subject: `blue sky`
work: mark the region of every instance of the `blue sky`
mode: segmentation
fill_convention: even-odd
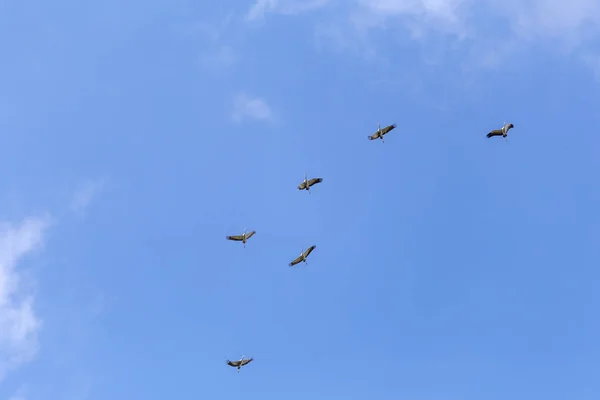
[[[63,1],[0,2],[0,183],[0,398],[12,400],[211,399],[240,396],[250,399],[408,399],[412,400],[597,399],[600,391],[599,249],[600,234],[598,172],[600,165],[600,1],[432,0],[291,1],[275,0],[205,2],[177,0],[79,2]],[[305,173],[325,179],[309,195],[296,189]],[[399,124],[383,143],[367,141],[378,125]],[[505,121],[515,124],[508,141],[484,136]],[[305,266],[293,269],[286,265],[312,243],[317,246]],[[241,233],[244,228],[258,231],[246,246],[225,240],[226,235]],[[243,354],[256,359],[239,374],[224,363]]]

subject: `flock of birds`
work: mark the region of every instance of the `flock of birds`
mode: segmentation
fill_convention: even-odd
[[[368,137],[369,140],[381,139],[384,144],[384,136],[395,128],[397,127],[395,123],[382,128],[381,128],[379,123],[378,128],[376,132]],[[511,123],[507,123],[505,122],[502,128],[490,131],[485,137],[489,138],[497,136],[501,136],[507,140],[508,131],[515,126]],[[254,230],[247,232],[245,228],[244,231],[241,235],[236,235],[226,236],[226,240],[237,241],[241,241],[245,249],[247,241],[257,232]],[[323,178],[315,178],[307,179],[307,175],[305,173],[304,180],[296,187],[300,190],[306,190],[310,195],[310,188],[314,185],[322,182]],[[317,246],[313,245],[302,251],[300,255],[288,264],[291,267],[303,262],[307,265],[307,258],[316,247]],[[252,357],[245,359],[243,354],[241,359],[234,361],[226,360],[227,365],[237,368],[238,373],[242,367],[253,361]]]

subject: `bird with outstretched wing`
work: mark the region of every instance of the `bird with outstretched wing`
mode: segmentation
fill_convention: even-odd
[[[501,129],[498,129],[490,131],[485,137],[490,138],[496,136],[502,136],[506,138],[507,134],[510,129],[514,128],[514,125],[511,123],[505,123]]]
[[[321,178],[311,178],[313,179],[303,181],[298,187],[299,190],[303,190],[311,187],[316,184],[320,183],[324,180]]]
[[[227,364],[230,366],[235,367],[239,367],[244,366],[254,360],[252,359],[254,358],[250,358],[248,359],[235,361],[231,361],[227,360]]]
[[[306,190],[310,195],[310,188],[314,185],[322,182],[324,180],[321,178],[317,178],[307,179],[307,174],[305,174],[304,179],[301,184],[298,185],[298,190]]]
[[[314,244],[300,254],[296,259],[289,263],[290,268],[291,267],[301,262],[305,262],[306,264],[306,259],[308,256],[316,247]]]
[[[235,241],[242,241],[245,248],[245,245],[248,239],[252,237],[256,232],[255,230],[251,231],[247,233],[245,228],[243,235],[236,235],[226,236],[227,241],[228,240]]]
[[[378,124],[378,130],[373,134],[369,136],[368,137],[369,140],[383,139],[383,136],[388,133],[395,128],[396,128],[396,124],[394,123],[381,129]]]
[[[244,366],[253,361],[253,358],[244,359],[244,356],[241,356],[243,357],[239,360],[235,361],[226,360],[227,365],[232,366],[230,367],[235,367],[238,369],[238,373],[242,366]]]

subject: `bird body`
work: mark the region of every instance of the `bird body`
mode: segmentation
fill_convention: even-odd
[[[380,139],[384,142],[384,135],[388,133],[395,128],[396,128],[396,124],[395,123],[387,126],[382,129],[379,123],[378,124],[378,130],[373,134],[369,136],[368,137],[369,140],[373,140]]]
[[[307,264],[306,259],[308,256],[316,247],[317,246],[313,245],[304,251],[301,251],[301,252],[300,256],[299,256],[291,262],[289,264],[290,268],[297,264],[301,262],[303,262]]]
[[[298,185],[298,190],[307,190],[310,195],[310,187],[311,187],[316,184],[320,183],[324,180],[321,178],[317,178],[307,179],[306,173],[304,179],[302,183]]]
[[[246,232],[246,229],[244,229],[244,233],[241,235],[226,236],[227,241],[228,240],[235,241],[242,241],[245,249],[247,240],[251,237],[256,233],[256,231]]]
[[[501,129],[497,129],[490,132],[485,137],[490,138],[494,136],[502,136],[506,139],[507,138],[507,134],[510,129],[514,128],[514,125],[511,123],[504,123],[503,127]]]
[[[253,361],[253,358],[245,359],[244,358],[244,354],[241,359],[236,361],[234,361],[226,360],[227,365],[231,366],[232,367],[236,367],[239,374],[241,367],[246,365],[252,361]]]

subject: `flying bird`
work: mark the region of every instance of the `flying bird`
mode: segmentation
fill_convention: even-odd
[[[506,121],[501,129],[497,129],[490,132],[485,137],[490,138],[494,136],[503,136],[507,142],[507,134],[510,129],[514,128],[514,126],[512,123],[508,123],[507,125]]]
[[[384,135],[388,133],[395,128],[396,128],[396,124],[395,123],[385,127],[382,130],[379,123],[378,124],[378,130],[373,134],[367,137],[370,141],[371,140],[381,139],[384,144]]]
[[[313,178],[309,180],[308,181],[306,173],[303,181],[298,187],[299,190],[307,190],[310,195],[310,187],[318,183],[320,183],[324,180],[321,178]]]
[[[241,359],[237,361],[234,361],[226,360],[227,365],[231,366],[232,367],[236,367],[239,374],[241,367],[246,365],[252,361],[253,361],[253,358],[245,359],[244,358],[244,354]]]
[[[291,267],[301,262],[303,262],[307,264],[306,259],[308,256],[316,247],[314,244],[307,249],[306,250],[301,252],[300,257],[299,255],[296,259],[289,263],[290,268]]]
[[[254,230],[248,233],[247,234],[246,229],[244,229],[244,233],[242,235],[226,236],[227,241],[228,240],[237,241],[242,241],[244,245],[244,249],[246,247],[246,243],[249,238],[253,236],[256,232]]]

